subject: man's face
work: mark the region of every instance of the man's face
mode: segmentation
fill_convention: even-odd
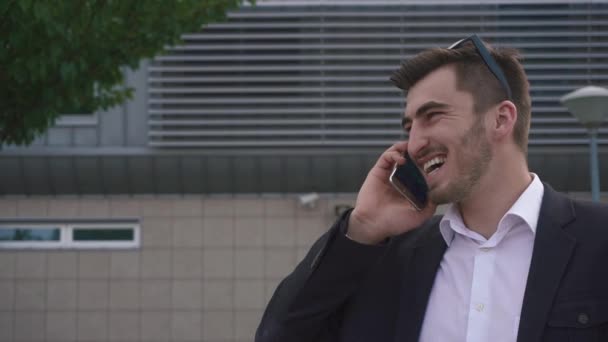
[[[437,204],[459,202],[469,196],[487,170],[492,158],[492,149],[486,135],[484,115],[474,114],[474,99],[470,93],[457,89],[456,74],[451,66],[445,66],[432,72],[413,86],[408,92],[404,123],[404,129],[409,132],[408,152],[423,173],[429,186],[429,196],[431,201]]]

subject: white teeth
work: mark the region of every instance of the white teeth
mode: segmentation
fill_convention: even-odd
[[[430,160],[425,163],[423,168],[424,168],[425,173],[429,173],[431,169],[431,167],[437,164],[441,164],[445,163],[446,159],[445,157],[436,157]]]

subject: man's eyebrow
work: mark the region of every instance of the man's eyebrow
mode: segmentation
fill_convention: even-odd
[[[443,103],[435,101],[428,101],[419,107],[416,112],[414,116],[416,117],[420,117],[421,116],[426,112],[432,109],[444,108],[448,108],[448,104]],[[412,119],[410,117],[406,116],[402,118],[402,127],[404,127],[408,124],[411,123]]]

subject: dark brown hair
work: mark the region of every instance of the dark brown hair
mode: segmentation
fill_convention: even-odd
[[[506,91],[488,68],[472,43],[468,42],[458,49],[435,48],[426,50],[403,62],[400,68],[391,77],[391,81],[406,92],[419,81],[433,71],[445,65],[454,65],[456,73],[458,89],[470,92],[475,100],[474,109],[477,114],[483,113],[493,105],[508,98]],[[517,117],[513,134],[514,140],[525,155],[527,153],[528,135],[530,123],[531,107],[531,101],[529,91],[529,85],[526,74],[521,63],[521,57],[517,49],[505,48],[494,49],[485,44],[492,56],[503,70],[512,92],[512,101],[517,109]]]

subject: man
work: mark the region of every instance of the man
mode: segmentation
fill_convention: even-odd
[[[447,49],[429,49],[405,62],[391,79],[408,94],[403,124],[410,140],[397,143],[384,152],[370,171],[358,195],[355,208],[344,215],[312,248],[308,255],[278,287],[268,306],[256,335],[257,342],[402,341],[526,342],[531,341],[608,341],[608,237],[608,206],[574,201],[555,191],[528,170],[526,158],[531,106],[527,78],[514,49],[489,49],[474,35]],[[405,199],[388,182],[394,163],[403,164],[406,150],[424,175],[429,187],[429,201],[422,211],[412,210]],[[437,204],[451,203],[443,217],[433,217]]]

